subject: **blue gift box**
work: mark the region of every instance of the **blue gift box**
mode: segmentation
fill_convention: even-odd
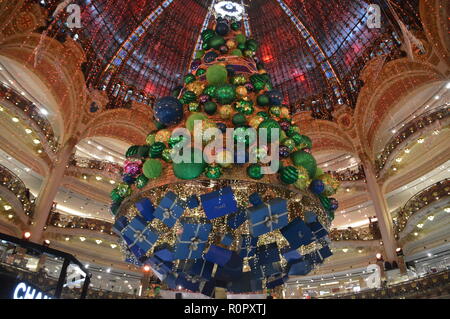
[[[199,290],[200,283],[198,280],[191,278],[187,278],[185,275],[181,274],[180,273],[176,281],[177,286],[180,286],[184,289],[189,290],[193,292],[198,292]]]
[[[273,289],[286,283],[289,278],[287,275],[283,276],[281,275],[269,281],[267,281],[266,287],[269,289]]]
[[[259,193],[254,193],[249,196],[249,202],[254,206],[258,206],[264,203]]]
[[[204,250],[208,241],[208,237],[210,233],[212,228],[212,224],[200,223],[189,222],[187,223],[182,223],[183,231],[181,235],[177,237],[174,259],[197,259],[201,258]]]
[[[227,223],[230,228],[234,229],[234,230],[238,228],[243,224],[244,224],[247,219],[247,211],[245,208],[239,207],[237,212],[229,216],[228,217],[228,221]]]
[[[228,263],[232,255],[232,251],[226,249],[215,245],[211,245],[208,251],[204,256],[205,260],[218,265],[223,266]]]
[[[287,240],[290,244],[291,248],[296,249],[303,245],[307,245],[314,241],[313,238],[313,234],[310,228],[300,218],[296,218],[285,227],[281,229],[281,233]]]
[[[252,274],[251,272],[244,272],[238,280],[234,280],[228,283],[227,288],[227,290],[233,293],[237,293],[254,292],[262,290],[262,281],[259,279],[255,279]]]
[[[166,262],[169,262],[174,261],[174,253],[172,247],[167,244],[163,244],[158,246],[154,248],[154,255]]]
[[[289,220],[287,206],[287,201],[280,198],[276,198],[264,204],[254,207],[250,207],[248,210],[249,214],[250,228],[250,234],[255,237],[271,232],[275,230],[280,229],[288,224]]]
[[[318,252],[323,260],[324,259],[325,259],[333,255],[329,247],[330,246],[326,246],[322,247],[322,248],[318,250]]]
[[[201,282],[199,286],[199,290],[203,295],[211,297],[214,297],[215,289],[215,282],[212,280],[210,281]]]
[[[243,258],[246,258],[251,257],[255,255],[258,241],[258,239],[248,235],[242,235],[239,246],[240,248],[239,256]]]
[[[280,261],[280,253],[278,247],[276,243],[270,243],[270,244],[259,246],[256,249],[256,256],[259,261],[259,264],[263,265],[272,263]]]
[[[165,279],[164,278],[164,283],[171,289],[177,289],[177,282],[179,275],[178,273],[169,273]]]
[[[307,259],[312,263],[319,264],[323,263],[324,260],[329,257],[332,256],[332,253],[329,247],[327,246],[324,247],[318,250],[308,254],[304,257]]]
[[[119,235],[121,235],[122,232],[129,223],[128,219],[124,216],[120,216],[115,222],[113,226],[113,230]]]
[[[157,241],[159,236],[158,232],[145,222],[140,216],[134,218],[126,228],[122,231],[122,236],[131,252],[139,259],[149,251]]]
[[[231,257],[230,257],[228,262],[223,266],[218,266],[216,271],[215,274],[215,279],[218,280],[223,281],[228,283],[229,282],[233,280],[239,279],[242,275],[243,271],[243,259],[240,257],[234,252],[232,252]]]
[[[234,240],[234,238],[232,234],[226,233],[228,234],[223,234],[221,237],[221,244],[227,246],[231,246]]]
[[[206,215],[209,220],[234,213],[238,210],[237,203],[232,190],[231,187],[226,187],[217,191],[200,196],[201,202]]]
[[[304,221],[308,224],[312,223],[317,221],[317,216],[314,212],[310,211],[306,211],[304,214]]]
[[[319,239],[326,237],[328,235],[328,231],[325,229],[321,223],[316,221],[317,222],[309,223],[308,225],[311,230],[316,238]]]
[[[296,249],[292,249],[291,247],[286,247],[281,250],[281,253],[283,256],[288,262],[290,264],[300,261],[303,257]]]
[[[192,195],[194,196],[189,197],[187,201],[187,206],[189,209],[193,209],[198,207],[200,204],[197,196],[196,195]]]
[[[261,279],[270,277],[281,274],[282,272],[282,268],[279,262],[270,263],[266,264],[261,264],[254,260],[254,259],[250,259],[252,260],[249,260],[249,265],[251,269],[251,273],[253,274],[254,278]]]
[[[154,214],[155,218],[160,219],[164,224],[170,228],[172,228],[183,213],[185,209],[183,203],[177,196],[177,195],[172,192],[168,192],[161,201],[158,206],[155,210]]]
[[[154,213],[155,209],[151,201],[147,198],[143,198],[143,199],[135,203],[135,206],[137,210],[138,210],[145,221],[150,222],[155,218]]]
[[[168,274],[172,272],[173,265],[174,264],[170,262],[166,262],[162,260],[156,256],[151,256],[153,257],[148,258],[145,264],[148,264],[153,270],[155,274],[161,280],[163,280]]]
[[[188,275],[198,277],[207,280],[211,280],[214,267],[214,264],[208,261],[201,259],[197,259],[192,263],[190,267],[186,272]]]
[[[307,275],[312,269],[312,265],[310,261],[306,258],[298,262],[289,265],[289,270],[288,275],[291,276],[300,276]]]

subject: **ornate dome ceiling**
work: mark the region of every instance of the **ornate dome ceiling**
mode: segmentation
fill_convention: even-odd
[[[358,79],[361,70],[370,58],[377,54],[393,52],[401,45],[395,33],[399,31],[385,0],[370,1],[381,6],[383,24],[380,29],[367,27],[369,2],[365,0],[336,0],[332,1],[292,0],[238,0],[245,4],[251,36],[264,45],[259,49],[258,56],[272,76],[274,84],[287,96],[285,102],[297,110],[313,110],[314,116],[330,120],[333,106],[337,104],[355,105],[357,94],[362,84]],[[89,63],[85,65],[85,75],[90,86],[105,89],[116,96],[125,95],[131,89],[135,95],[159,97],[166,95],[182,82],[182,78],[188,71],[201,30],[208,25],[207,15],[213,0],[139,0],[133,1],[81,0],[83,29],[72,29],[87,53]],[[420,23],[414,19],[418,11],[418,0],[390,0],[392,7],[409,20],[403,22],[410,28],[420,28]],[[123,98],[111,103],[109,107],[123,107]]]

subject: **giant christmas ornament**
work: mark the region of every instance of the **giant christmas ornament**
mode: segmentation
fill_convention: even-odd
[[[206,72],[206,78],[208,82],[208,84],[213,85],[219,85],[224,84],[227,80],[228,73],[225,67],[221,65],[215,65],[209,66]]]
[[[162,164],[159,160],[155,159],[149,159],[144,163],[143,168],[143,175],[149,179],[155,179],[159,177],[161,175],[162,171]]]
[[[259,134],[261,134],[261,131],[264,130],[266,131],[267,141],[270,142],[272,141],[275,134],[280,134],[280,126],[277,121],[276,121],[272,119],[269,119],[265,120],[258,126]]]
[[[191,180],[199,177],[203,172],[205,170],[206,164],[203,158],[203,155],[201,151],[195,148],[191,153],[191,157],[186,160],[184,160],[179,163],[174,162],[173,166],[173,171],[175,176],[180,179],[185,180]],[[196,157],[195,153],[200,160],[196,163]]]
[[[334,178],[329,174],[324,174],[318,177],[318,179],[322,181],[324,185],[324,190],[323,194],[326,196],[330,196],[334,195],[339,187],[340,183]]]
[[[251,164],[247,169],[247,173],[249,177],[253,179],[258,180],[262,179],[264,177],[261,166],[258,164]]]
[[[288,184],[293,184],[297,181],[299,177],[299,174],[298,169],[292,166],[288,166],[280,169],[280,178],[283,183]]]
[[[155,103],[154,110],[154,115],[157,121],[163,124],[168,126],[177,124],[181,121],[183,114],[183,106],[181,102],[177,99],[169,96],[170,97],[165,97],[159,100]]]
[[[317,164],[315,158],[310,154],[304,151],[297,151],[291,154],[291,159],[295,167],[304,167],[308,172],[310,178],[314,177],[317,168]]]
[[[236,94],[234,86],[227,84],[223,84],[225,85],[218,86],[215,95],[216,100],[221,104],[228,104],[232,103],[235,99],[236,98]]]

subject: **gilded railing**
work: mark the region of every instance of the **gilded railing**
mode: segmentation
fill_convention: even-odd
[[[365,241],[376,240],[381,239],[381,235],[377,223],[373,223],[366,227],[354,228],[350,227],[346,229],[331,229],[329,236],[332,241]]]
[[[48,226],[52,226],[60,228],[75,229],[82,229],[94,231],[112,235],[114,234],[112,228],[113,224],[102,220],[86,218],[77,216],[61,214],[57,212],[52,212],[48,220]]]
[[[15,194],[18,199],[19,200],[26,215],[31,216],[33,215],[34,206],[35,200],[34,196],[33,196],[20,178],[7,168],[1,165],[0,166],[0,181],[2,186],[6,188],[14,194]]]

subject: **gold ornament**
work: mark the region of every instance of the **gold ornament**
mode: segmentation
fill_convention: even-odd
[[[206,86],[205,84],[201,82],[196,81],[191,83],[190,83],[186,85],[187,90],[190,91],[194,92],[197,96],[201,95]]]
[[[169,140],[171,136],[171,132],[169,130],[165,129],[164,129],[157,132],[155,138],[155,142],[160,142],[167,143]]]
[[[232,106],[230,105],[222,105],[224,106],[220,106],[218,111],[222,119],[229,119],[231,116],[233,112]]]
[[[257,129],[259,126],[264,120],[265,119],[261,116],[258,115],[251,117],[249,121],[249,124],[252,128]]]
[[[282,118],[288,118],[290,117],[290,113],[289,108],[285,107],[281,107],[281,111],[280,116]]]
[[[237,46],[236,42],[233,40],[229,40],[226,42],[226,46],[231,50],[236,48]]]
[[[246,87],[242,86],[238,86],[236,89],[236,94],[237,92],[238,97],[242,98],[247,96],[248,95],[248,91]]]
[[[259,72],[259,74],[265,74],[268,72],[264,69],[260,69]]]

